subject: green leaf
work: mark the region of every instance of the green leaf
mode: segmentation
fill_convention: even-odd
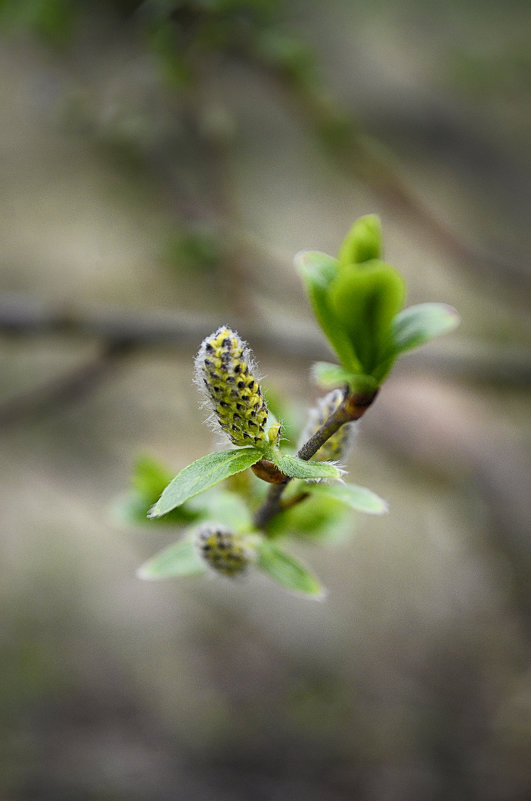
[[[451,332],[460,324],[460,318],[456,310],[451,306],[440,303],[425,303],[406,308],[394,317],[392,324],[392,333],[394,345],[398,354],[423,344],[438,336]]]
[[[308,486],[307,490],[313,494],[326,496],[347,505],[355,510],[369,514],[382,514],[388,511],[388,507],[386,502],[376,494],[367,488],[361,486],[342,483],[332,485],[318,484]]]
[[[150,513],[150,517],[159,517],[169,512],[189,499],[229,477],[248,468],[257,462],[263,455],[262,451],[255,448],[240,448],[227,451],[215,452],[202,457],[186,467],[170,482],[153,508]]]
[[[329,289],[329,297],[332,311],[352,344],[362,368],[353,372],[359,372],[371,375],[378,366],[388,346],[392,320],[402,307],[405,295],[405,282],[401,275],[391,266],[376,260],[357,265],[343,267],[340,273]]]
[[[202,509],[218,522],[223,524],[236,533],[247,533],[252,527],[252,516],[246,504],[240,495],[232,491],[216,488],[202,496],[201,501]]]
[[[338,258],[341,265],[350,264],[356,264],[381,258],[382,246],[381,224],[379,218],[375,215],[365,215],[356,221],[345,238],[341,246]]]
[[[183,525],[195,520],[201,516],[201,508],[191,508],[189,504],[184,504],[171,512],[161,520],[149,520],[148,515],[151,508],[173,476],[169,470],[151,457],[144,456],[138,459],[135,465],[132,477],[133,489],[125,495],[117,499],[112,508],[114,518],[121,524],[147,526],[155,523],[163,525]]]
[[[315,462],[302,460],[296,456],[287,454],[273,454],[273,461],[280,470],[292,478],[311,480],[323,478],[337,479],[342,477],[343,471],[334,465],[328,462]]]
[[[326,389],[331,389],[336,387],[348,385],[352,393],[375,391],[378,387],[378,381],[371,376],[353,373],[349,370],[339,365],[325,362],[318,362],[314,364],[312,371],[314,380],[317,384]]]
[[[318,579],[297,560],[269,540],[264,540],[259,548],[258,567],[281,585],[293,591],[319,599],[324,597],[325,593],[323,588]]]
[[[144,497],[153,499],[152,504],[159,496],[172,477],[171,472],[151,457],[143,456],[138,459],[135,465],[132,480],[133,485],[136,491]]]
[[[205,572],[206,568],[196,550],[194,543],[188,538],[177,542],[164,549],[143,564],[137,571],[137,577],[146,580],[157,580],[196,574]]]
[[[330,304],[329,293],[329,287],[337,276],[339,265],[337,260],[321,252],[300,252],[295,258],[295,265],[304,282],[313,310],[318,322],[343,365],[358,373],[361,369],[349,338],[337,318]]]
[[[352,373],[342,366],[327,362],[318,362],[313,365],[312,374],[314,379],[317,384],[324,388],[331,388],[348,385],[352,377]]]
[[[292,484],[293,492],[287,492],[286,503],[300,495],[305,496],[303,502],[295,503],[287,508],[283,509],[268,522],[267,533],[271,538],[293,536],[318,542],[336,541],[352,530],[352,518],[347,507],[323,495],[309,494],[307,484],[298,482]]]
[[[111,512],[114,519],[118,525],[137,526],[141,526],[145,527],[154,525],[173,526],[185,525],[200,517],[200,513],[189,509],[188,504],[182,506],[168,514],[164,519],[157,519],[151,520],[147,517],[153,504],[153,498],[149,501],[137,494],[133,493],[129,493],[116,499],[111,508]]]

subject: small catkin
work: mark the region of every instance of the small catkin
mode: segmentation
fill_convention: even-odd
[[[227,327],[221,327],[203,341],[196,359],[196,380],[202,390],[206,392],[218,422],[233,444],[240,446],[254,445],[266,441],[266,426],[268,410],[258,382],[252,374],[252,358],[249,350],[236,333]]]
[[[197,530],[195,536],[195,542],[201,557],[211,569],[228,577],[233,577],[243,573],[251,560],[249,552],[244,546],[239,537],[223,526],[214,524],[206,524]]]
[[[320,448],[313,457],[313,460],[322,461],[340,462],[346,458],[353,443],[357,428],[357,422],[343,424]],[[335,389],[322,398],[318,400],[316,406],[310,411],[307,425],[302,433],[300,443],[301,445],[317,432],[338,408],[343,400],[343,394],[340,389]]]

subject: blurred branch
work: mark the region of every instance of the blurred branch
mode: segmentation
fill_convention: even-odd
[[[220,319],[205,315],[166,310],[123,309],[106,306],[96,306],[66,310],[38,299],[31,295],[19,293],[0,295],[0,334],[12,337],[38,337],[55,336],[98,340],[109,347],[131,351],[135,349],[171,347],[187,354],[194,353],[205,335],[219,326]],[[531,359],[527,349],[515,347],[495,347],[491,345],[475,344],[450,352],[434,342],[428,349],[411,355],[400,364],[396,371],[417,371],[504,386],[527,387],[531,382]],[[236,319],[229,321],[247,340],[252,341],[254,349],[276,359],[309,366],[316,360],[330,358],[330,353],[322,337],[315,327],[305,326],[301,321],[258,324]]]
[[[5,402],[0,407],[0,427],[14,425],[36,417],[48,414],[58,407],[70,404],[84,398],[109,376],[114,373],[117,364],[132,351],[127,345],[116,342],[105,345],[100,352],[91,360],[69,371],[64,375]]]

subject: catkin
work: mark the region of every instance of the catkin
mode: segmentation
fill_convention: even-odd
[[[357,422],[351,422],[343,425],[323,444],[312,458],[317,461],[323,461],[340,462],[346,459],[354,440],[357,428]],[[343,394],[340,389],[335,389],[317,401],[316,406],[310,410],[308,422],[301,436],[299,445],[301,445],[317,432],[338,408],[343,400]]]
[[[241,538],[234,534],[228,529],[220,525],[212,524],[206,524],[195,532],[195,540],[198,551],[201,557],[211,569],[226,576],[231,577],[242,574],[246,569],[250,561],[250,554],[241,542]]]
[[[196,380],[202,391],[206,394],[216,419],[233,444],[240,446],[255,445],[266,441],[266,426],[268,411],[260,386],[253,374],[253,366],[250,350],[234,331],[227,327],[221,327],[203,341],[196,359]]]

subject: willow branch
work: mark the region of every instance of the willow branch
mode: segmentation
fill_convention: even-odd
[[[343,425],[360,419],[367,409],[373,403],[378,391],[359,393],[352,395],[346,390],[342,402],[337,409],[325,422],[298,450],[297,456],[305,461],[311,459],[330,437],[334,435]],[[276,483],[271,486],[262,505],[255,514],[254,521],[257,528],[264,528],[269,522],[282,508],[282,494],[291,480],[287,475],[282,483]]]

